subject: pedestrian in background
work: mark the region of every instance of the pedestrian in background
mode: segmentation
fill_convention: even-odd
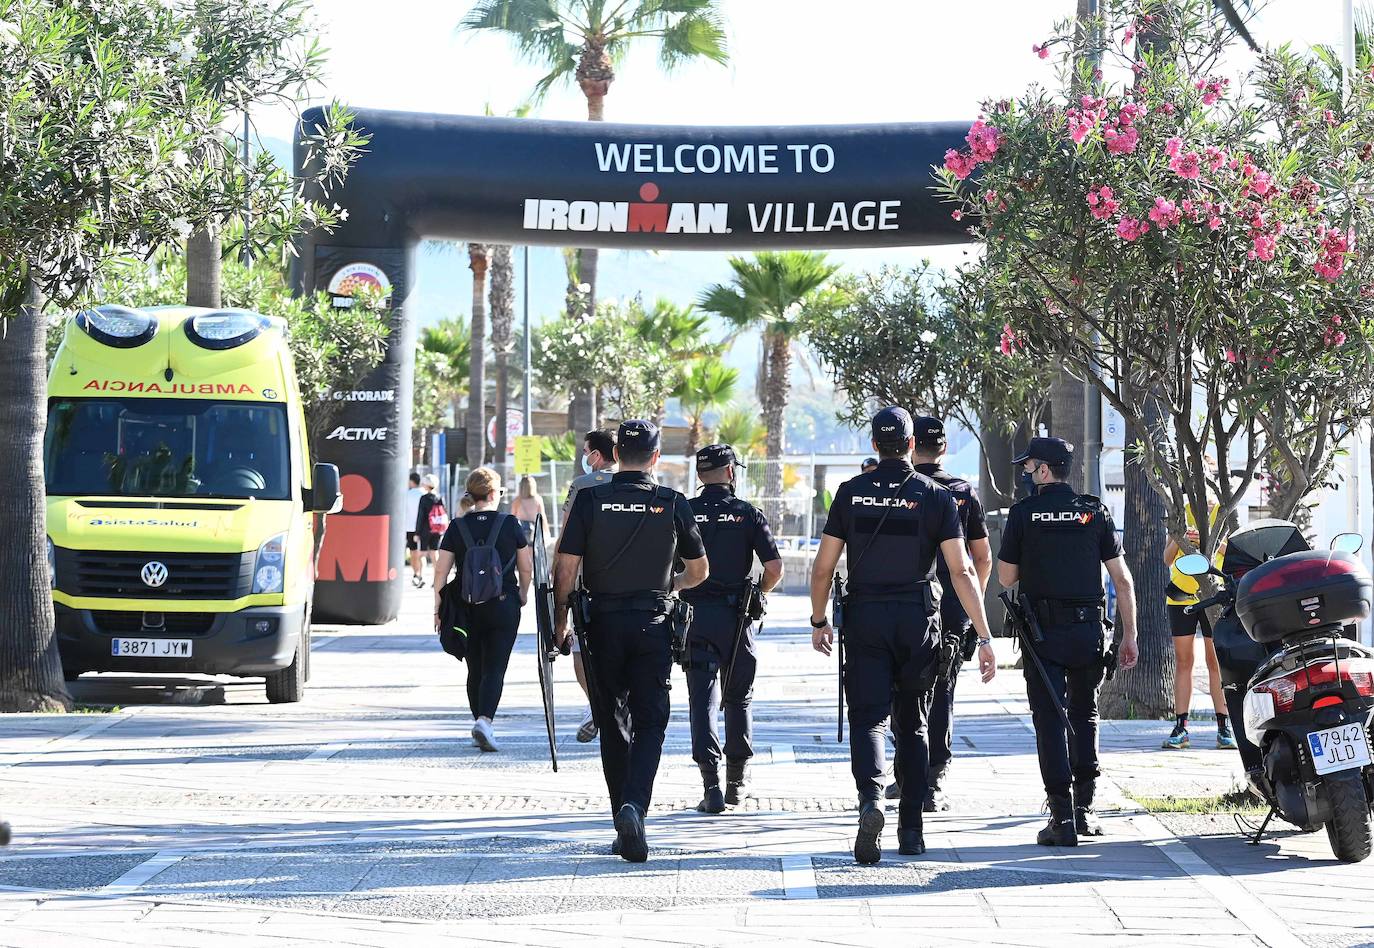
[[[1193,682],[1196,637],[1200,633],[1203,639],[1210,694],[1217,721],[1217,748],[1234,749],[1237,745],[1230,726],[1211,624],[1205,612],[1188,615],[1187,606],[1198,604],[1198,578],[1181,573],[1175,563],[1184,553],[1171,538],[1166,545],[1163,558],[1170,571],[1170,582],[1166,592],[1166,608],[1176,660],[1174,688],[1175,727],[1162,744],[1163,749],[1182,750],[1191,746],[1188,721],[1194,687]],[[1190,508],[1187,512],[1187,538],[1196,546],[1199,540],[1195,514]],[[1218,505],[1213,502],[1209,504],[1209,520],[1215,528]],[[1217,551],[1216,562],[1219,568],[1224,551],[1224,545]]]
[[[511,512],[519,521],[529,541],[547,544],[551,535],[543,498],[539,495],[535,478],[529,475],[524,475],[519,479],[518,495],[511,508]],[[536,524],[542,522],[542,531],[537,538],[534,533]]]
[[[496,510],[501,497],[499,474],[485,467],[474,470],[466,480],[467,495],[473,499],[472,509],[449,524],[439,545],[433,584],[437,624],[441,597],[456,565],[460,574],[451,581],[461,582],[463,560],[475,546],[493,547],[502,566],[501,591],[498,597],[467,606],[467,696],[473,720],[472,739],[483,751],[494,752],[499,749],[492,726],[504,688],[504,679],[519,628],[521,608],[527,600],[533,569],[532,551],[516,518]]]
[[[418,540],[418,546],[423,558],[433,566],[435,562],[436,552],[449,521],[443,500],[437,492],[439,481],[434,474],[426,474],[421,481],[423,492],[418,501],[415,528]]]
[[[419,543],[419,535],[416,531],[418,520],[420,498],[425,494],[420,486],[421,478],[417,472],[412,471],[409,475],[409,484],[405,500],[404,521],[407,525],[406,534],[406,550],[412,573],[412,584],[417,588],[423,588],[424,584],[422,560]]]

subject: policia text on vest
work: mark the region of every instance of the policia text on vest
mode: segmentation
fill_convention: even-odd
[[[985,683],[995,675],[996,664],[978,580],[970,562],[954,494],[912,468],[909,458],[914,446],[914,421],[904,409],[894,407],[881,410],[872,419],[872,441],[880,459],[877,469],[841,484],[832,503],[811,574],[813,647],[830,656],[835,636],[827,617],[832,577],[843,551],[848,550],[848,586],[843,634],[846,654],[842,671],[851,735],[851,764],[861,807],[853,856],[863,864],[881,859],[884,724],[895,706],[892,723],[904,774],[899,809],[899,853],[923,854],[922,811],[927,789],[928,749],[925,728],[935,682],[941,588],[934,580],[937,554],[946,560],[952,587],[977,632],[980,670]]]
[[[1110,513],[1097,497],[1077,493],[1063,480],[1072,461],[1073,446],[1057,438],[1035,438],[1014,462],[1021,466],[1021,481],[1032,493],[1010,509],[999,555],[998,579],[1007,590],[1019,584],[1018,599],[1030,609],[1022,624],[1039,628],[1039,636],[1023,636],[1023,646],[1035,650],[1024,666],[1042,776],[1052,815],[1036,839],[1042,845],[1075,846],[1079,835],[1102,835],[1092,810],[1098,766],[1098,690],[1105,675],[1111,637],[1106,622],[1102,564],[1114,580],[1122,635],[1118,650],[1119,668],[1130,669],[1137,661],[1134,589]]]
[[[727,804],[738,805],[747,795],[747,764],[753,756],[751,702],[756,670],[755,627],[763,612],[764,597],[782,578],[782,560],[763,512],[734,495],[735,469],[744,467],[729,444],[711,444],[696,452],[696,470],[704,489],[689,502],[705,545],[710,574],[708,581],[682,594],[694,608],[687,644],[685,667],[688,689],[692,752],[703,780],[703,798],[697,810],[708,813],[721,813]],[[725,790],[721,792],[719,767],[723,749],[717,731],[717,717],[723,706],[725,723]],[[756,556],[762,567],[762,577],[756,582],[749,576]]]
[[[673,646],[672,616],[681,615],[672,592],[699,586],[708,576],[706,553],[689,504],[682,494],[655,484],[649,476],[659,458],[659,430],[649,421],[629,420],[620,425],[615,452],[619,470],[608,483],[580,491],[574,499],[558,549],[555,586],[556,634],[560,648],[567,637],[570,598],[579,600],[577,622],[593,715],[600,732],[600,752],[617,836],[612,850],[630,862],[645,862],[648,852],[644,826],[670,712],[669,693]],[[674,580],[674,564],[681,559],[684,571]],[[586,590],[574,590],[580,570]]]

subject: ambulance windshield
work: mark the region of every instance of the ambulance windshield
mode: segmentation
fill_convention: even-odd
[[[46,490],[51,495],[92,495],[290,499],[290,467],[286,409],[278,404],[132,398],[51,399],[44,453]]]

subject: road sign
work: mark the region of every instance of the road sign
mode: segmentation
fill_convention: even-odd
[[[514,438],[514,466],[516,475],[535,474],[539,472],[541,464],[541,437],[520,435]]]

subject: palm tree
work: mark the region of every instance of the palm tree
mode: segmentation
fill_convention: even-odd
[[[513,343],[514,300],[512,248],[508,245],[496,245],[491,248],[491,272],[489,292],[491,323],[491,340],[496,372],[496,409],[497,425],[495,455],[496,461],[504,470],[508,450],[506,420],[509,397],[508,357]]]
[[[704,338],[711,319],[708,315],[697,312],[692,306],[682,307],[664,299],[658,299],[651,310],[642,310],[635,328],[636,336],[663,354],[672,363],[675,376],[671,387],[672,397],[679,397],[694,364],[700,359],[717,357],[725,349],[722,344],[709,342]],[[661,425],[666,414],[666,404],[658,406],[654,420]]]
[[[450,317],[422,330],[419,345],[421,349],[440,358],[443,366],[436,391],[420,393],[419,398],[433,397],[445,399],[451,408],[455,426],[462,413],[462,397],[467,392],[471,350],[469,325],[459,317]],[[419,420],[414,426],[414,437],[420,440],[413,446],[417,457],[424,451],[424,438],[428,433],[430,425],[422,415],[433,418],[436,425],[442,422],[442,412],[437,416],[417,410],[415,415]],[[417,362],[417,380],[416,387],[418,392],[420,367]]]
[[[761,455],[765,450],[767,433],[754,412],[747,408],[731,407],[724,411],[719,418],[716,429],[716,437],[719,442],[732,445],[741,457],[749,457]]]
[[[470,267],[473,275],[471,327],[471,356],[469,370],[468,409],[466,421],[466,453],[469,466],[476,469],[485,459],[486,420],[485,415],[485,383],[486,287],[490,255],[488,246],[480,243],[468,243]]]
[[[479,0],[460,24],[461,29],[491,31],[507,35],[522,57],[550,70],[536,85],[533,98],[539,102],[555,85],[575,81],[585,96],[589,121],[604,121],[604,101],[616,76],[615,67],[635,41],[658,39],[661,66],[666,72],[693,60],[706,59],[722,64],[728,62],[726,40],[717,0]],[[569,308],[569,315],[594,314],[598,256],[596,249],[579,250],[578,283],[588,288],[577,310]],[[577,430],[587,430],[596,423],[592,392],[577,392],[572,423]]]
[[[693,362],[676,394],[689,423],[688,439],[686,452],[688,456],[694,455],[701,444],[704,434],[704,418],[706,413],[721,408],[732,400],[739,374],[738,370],[727,366],[717,358],[703,358]]]
[[[770,460],[765,473],[765,501],[770,519],[777,524],[782,492],[782,456],[785,446],[785,411],[789,397],[792,347],[804,329],[802,315],[808,303],[824,309],[838,305],[838,301],[819,293],[840,267],[828,261],[824,252],[759,252],[753,259],[734,257],[729,261],[735,276],[729,285],[714,284],[702,293],[697,304],[707,311],[719,314],[740,329],[759,328],[763,334],[757,388],[767,435],[767,455]]]

